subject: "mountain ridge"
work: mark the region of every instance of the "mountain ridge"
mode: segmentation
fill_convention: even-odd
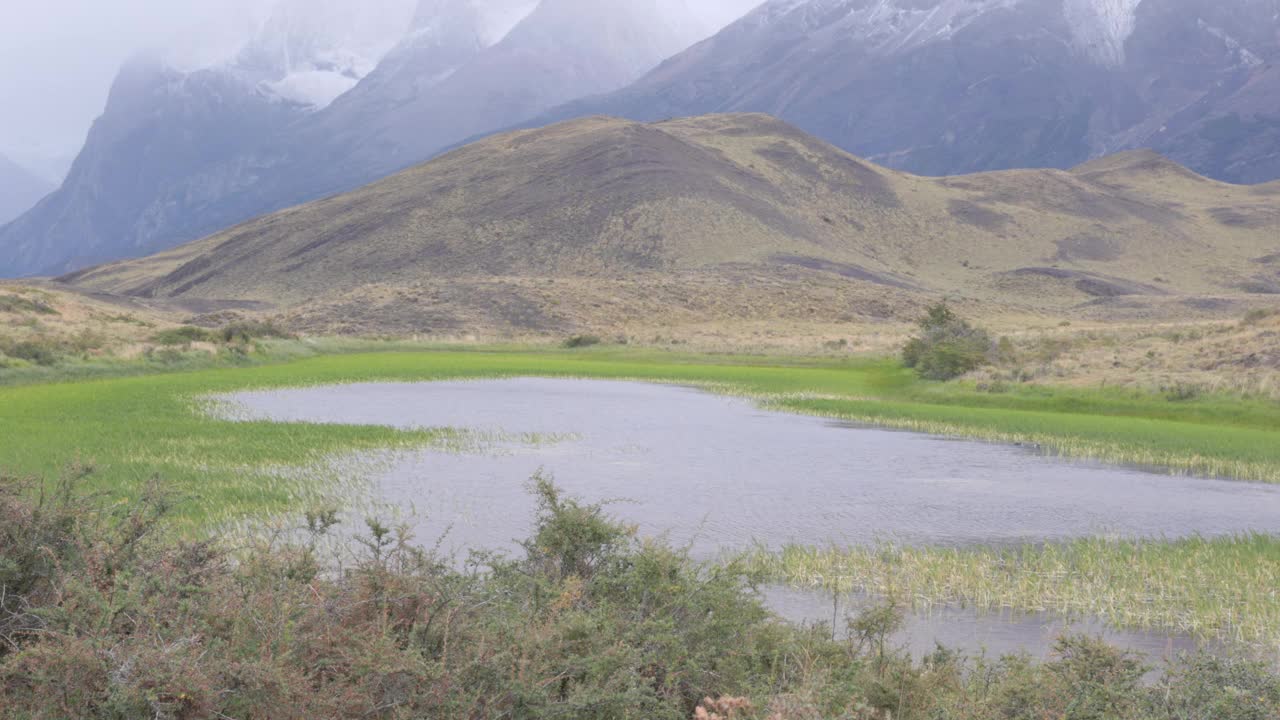
[[[41,199],[56,189],[55,185],[0,153],[0,228],[32,207]]]
[[[101,266],[62,278],[77,287],[148,297],[251,301],[319,317],[326,306],[350,308],[374,289],[392,296],[411,287],[430,287],[446,307],[498,295],[542,318],[591,316],[587,309],[553,305],[543,281],[594,287],[588,306],[610,292],[640,293],[644,287],[688,298],[694,287],[733,307],[750,307],[752,286],[772,288],[765,295],[795,303],[841,293],[851,298],[845,308],[915,307],[930,297],[949,296],[1035,311],[1108,312],[1209,296],[1258,296],[1280,280],[1272,267],[1257,260],[1275,252],[1280,220],[1268,191],[1204,179],[1152,153],[1134,153],[1065,170],[1017,170],[938,178],[905,174],[861,160],[767,115],[715,115],[647,124],[596,116],[487,138],[358,190],[275,213],[153,257]],[[415,321],[395,311],[409,331]]]
[[[110,104],[100,123],[132,124],[136,130],[125,143],[90,134],[81,169],[134,165],[132,182],[118,187],[106,173],[76,172],[54,203],[23,217],[18,225],[0,231],[0,263],[22,274],[65,271],[103,260],[145,254],[289,205],[353,188],[423,160],[476,132],[497,130],[580,95],[616,89],[701,36],[696,24],[676,22],[687,7],[682,0],[621,0],[608,8],[587,0],[543,0],[535,7],[517,0],[420,0],[406,37],[348,91],[310,103],[289,101],[280,83],[298,75],[309,77],[335,53],[333,42],[308,30],[297,45],[317,51],[317,61],[301,62],[280,47],[291,48],[287,22],[268,40],[243,51],[238,62],[251,70],[208,69],[178,76],[162,67],[149,76],[153,104]],[[180,135],[220,143],[217,156],[192,157],[165,145]],[[176,85],[194,86],[198,80],[216,89],[204,94],[171,92]],[[170,156],[163,166],[137,162],[137,158]],[[230,116],[220,115],[227,103],[239,103]],[[175,117],[184,113],[196,116],[195,123]],[[154,117],[168,114],[165,126]],[[336,7],[350,0],[329,0]],[[382,0],[392,6],[405,0]]]
[[[629,87],[608,95],[576,101],[537,118],[531,125],[600,112],[644,121],[719,112],[759,111],[774,114],[849,151],[893,167],[929,176],[1021,167],[1067,167],[1121,150],[1149,146],[1216,178],[1251,184],[1280,178],[1280,118],[1275,100],[1280,94],[1280,4],[1272,0],[1145,0],[884,0],[772,0],[705,41],[670,59]]]

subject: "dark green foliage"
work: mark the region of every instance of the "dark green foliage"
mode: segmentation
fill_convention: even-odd
[[[563,346],[567,348],[576,348],[587,347],[601,344],[602,340],[598,336],[590,335],[574,335],[565,340]]]
[[[32,336],[22,340],[0,337],[0,355],[18,359],[42,366],[52,366],[69,357],[82,357],[101,349],[109,342],[102,334],[87,329],[68,337],[58,337],[41,334]]]
[[[1165,676],[1154,694],[1155,716],[1179,720],[1273,720],[1280,715],[1280,677],[1264,663],[1201,655],[1186,659]]]
[[[919,662],[892,646],[903,612],[895,605],[872,607],[851,621],[849,641],[832,641],[828,628],[796,628],[767,613],[745,574],[734,565],[703,565],[663,543],[638,540],[633,530],[610,519],[601,507],[565,497],[548,478],[534,478],[537,521],[522,558],[475,556],[462,565],[414,546],[405,532],[371,519],[342,572],[327,570],[319,541],[338,525],[334,510],[308,512],[302,543],[267,542],[231,558],[212,543],[165,541],[162,531],[169,500],[153,488],[126,505],[103,506],[75,490],[86,469],[75,469],[43,495],[37,484],[0,481],[0,716],[3,720],[263,718],[286,720],[309,718],[455,719],[729,720],[1272,720],[1280,710],[1280,679],[1264,665],[1200,656],[1180,660],[1157,688],[1141,686],[1142,667],[1131,657],[1090,638],[1064,637],[1046,664],[1019,657],[971,661],[942,647]]]
[[[219,330],[218,334],[225,343],[247,343],[259,339],[289,339],[296,336],[279,327],[270,321],[241,321],[228,324]]]
[[[908,342],[902,353],[903,362],[907,367],[915,369],[921,377],[933,380],[951,380],[990,362],[993,351],[993,341],[987,331],[975,327],[959,317],[943,302],[929,307],[925,316],[919,322],[921,334]]]
[[[218,335],[206,329],[194,326],[183,326],[159,332],[153,337],[153,341],[160,345],[172,346],[189,345],[196,342],[213,342],[218,339]]]
[[[56,363],[60,357],[59,349],[54,344],[35,341],[21,341],[12,343],[4,343],[0,349],[7,356],[43,366],[50,366]]]

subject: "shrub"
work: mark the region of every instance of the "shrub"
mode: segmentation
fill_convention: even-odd
[[[56,342],[44,340],[28,340],[4,345],[0,350],[9,357],[29,362],[37,365],[46,366],[54,365],[60,358],[63,350]]]
[[[203,328],[188,325],[161,331],[151,338],[156,344],[168,346],[176,346],[189,345],[196,342],[214,342],[219,338],[214,333]]]
[[[335,511],[312,511],[297,541],[267,540],[231,555],[214,543],[181,541],[168,533],[165,518],[173,500],[153,484],[124,504],[78,491],[90,469],[73,468],[50,486],[0,479],[0,720],[159,718],[405,718],[644,720],[820,720],[895,720],[1063,718],[1078,720],[1269,720],[1280,716],[1280,677],[1265,665],[1201,656],[1177,660],[1158,687],[1144,688],[1140,663],[1099,641],[1075,636],[1061,640],[1050,663],[1016,656],[988,664],[941,648],[920,662],[890,645],[903,616],[895,605],[874,607],[852,620],[848,641],[832,641],[828,627],[799,627],[779,621],[764,608],[748,574],[733,563],[702,565],[663,541],[645,541],[596,506],[566,496],[547,478],[533,479],[538,511],[524,554],[511,558],[475,554],[462,564],[415,546],[406,531],[369,520],[366,536],[339,548],[341,569],[321,561],[322,539],[339,520]]]
[[[1246,326],[1258,324],[1270,318],[1280,315],[1280,310],[1274,309],[1252,309],[1246,313],[1241,323]]]
[[[568,338],[562,345],[566,348],[577,348],[593,346],[601,344],[602,340],[598,336],[590,335],[576,335]]]
[[[224,342],[231,343],[248,343],[257,339],[291,339],[297,336],[281,328],[269,321],[244,321],[234,322],[223,327],[218,333]]]
[[[30,313],[42,315],[59,315],[58,311],[48,304],[41,300],[34,300],[13,295],[0,295],[0,312],[19,313]]]
[[[916,370],[921,377],[934,380],[951,380],[990,362],[993,346],[992,338],[987,331],[973,326],[959,317],[943,302],[929,308],[926,314],[919,322],[922,333],[908,342],[903,351],[902,358],[905,365]]]

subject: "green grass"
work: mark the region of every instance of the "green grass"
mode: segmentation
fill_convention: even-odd
[[[0,387],[0,471],[49,478],[74,461],[94,464],[96,489],[121,502],[136,500],[151,478],[162,478],[180,496],[179,529],[195,535],[355,498],[364,478],[329,461],[353,452],[434,445],[446,448],[483,441],[455,428],[410,432],[381,427],[223,421],[201,412],[202,400],[213,394],[252,389],[364,381],[539,376],[640,379],[701,385],[717,391],[754,397],[775,408],[1002,441],[1033,442],[1060,453],[1274,482],[1280,481],[1280,405],[1213,397],[1181,402],[1130,392],[1019,388],[993,395],[963,384],[925,383],[890,361],[695,355],[619,348],[452,350],[342,354],[368,345],[338,343],[304,348],[287,342],[277,354],[254,358],[252,366]],[[1208,541],[1128,543],[1101,540],[1009,551],[924,549],[827,551],[794,549],[768,567],[774,576],[800,584],[828,584],[877,592],[904,591],[919,603],[958,601],[988,608],[1044,609],[1098,615],[1118,624],[1225,635],[1250,641],[1280,641],[1280,540],[1268,536]],[[301,357],[321,350],[337,354]]]
[[[1263,535],[1216,539],[1193,538],[1171,542],[1088,539],[1041,547],[956,549],[877,547],[834,549],[790,547],[776,553],[761,550],[748,558],[751,567],[773,581],[838,593],[867,593],[900,598],[919,609],[936,604],[960,604],[982,610],[1046,611],[1070,617],[1098,617],[1120,627],[1151,628],[1254,645],[1280,646],[1280,539]]]
[[[1034,442],[1065,454],[1166,466],[1185,471],[1227,475],[1253,480],[1280,481],[1280,406],[1239,402],[1237,410],[1219,398],[1174,404],[1158,396],[1036,389],[993,395],[961,385],[923,383],[888,361],[689,355],[615,348],[589,350],[396,352],[323,355],[272,364],[0,388],[0,468],[12,473],[50,477],[75,459],[96,465],[100,488],[124,500],[134,496],[149,477],[160,476],[189,498],[181,513],[195,527],[295,509],[303,502],[318,501],[345,480],[320,471],[327,459],[354,451],[458,441],[458,432],[407,432],[378,427],[229,422],[210,418],[198,411],[198,400],[210,394],[255,388],[383,380],[420,380],[531,375],[645,379],[705,385],[721,391],[753,396],[782,409],[1004,441]],[[307,468],[306,480],[288,468]]]

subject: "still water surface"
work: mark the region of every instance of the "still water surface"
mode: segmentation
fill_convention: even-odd
[[[526,490],[527,478],[542,469],[567,491],[591,501],[612,500],[611,514],[639,525],[642,534],[664,535],[703,559],[758,544],[844,545],[882,541],[939,545],[1000,544],[1053,541],[1085,536],[1152,537],[1208,536],[1253,531],[1280,532],[1280,486],[1183,477],[1044,456],[1030,449],[846,425],[824,419],[762,410],[749,401],[677,386],[615,381],[521,378],[479,381],[363,384],[241,393],[228,397],[231,415],[242,419],[384,425],[405,428],[451,427],[510,434],[531,433],[571,436],[551,444],[504,443],[470,455],[427,451],[399,453],[374,482],[377,496],[399,507],[411,509],[417,537],[429,542],[442,536],[445,549],[509,549],[530,530],[533,503]],[[1064,623],[1052,617],[981,618],[960,610],[913,618],[904,641],[924,653],[936,639],[968,649],[1046,651]],[[770,603],[786,616],[801,620],[831,619],[831,597],[778,589],[770,592]],[[1157,634],[1108,632],[1111,640],[1154,655],[1188,641]]]
[[[645,534],[664,534],[703,557],[756,544],[844,545],[889,540],[904,543],[958,545],[1051,541],[1083,536],[1170,537],[1229,534],[1250,530],[1280,532],[1280,486],[1174,476],[1135,469],[1046,457],[1031,449],[846,425],[825,419],[763,410],[748,401],[677,386],[611,381],[526,378],[502,380],[396,384],[364,384],[242,393],[230,397],[236,418],[383,425],[405,428],[450,427],[499,432],[568,435],[569,439],[542,445],[505,444],[477,454],[405,453],[376,481],[379,497],[427,513],[432,528],[451,527],[450,543],[457,548],[505,548],[529,529],[532,502],[525,489],[527,479],[542,468],[569,492],[589,500],[618,500],[610,512],[639,525]]]

